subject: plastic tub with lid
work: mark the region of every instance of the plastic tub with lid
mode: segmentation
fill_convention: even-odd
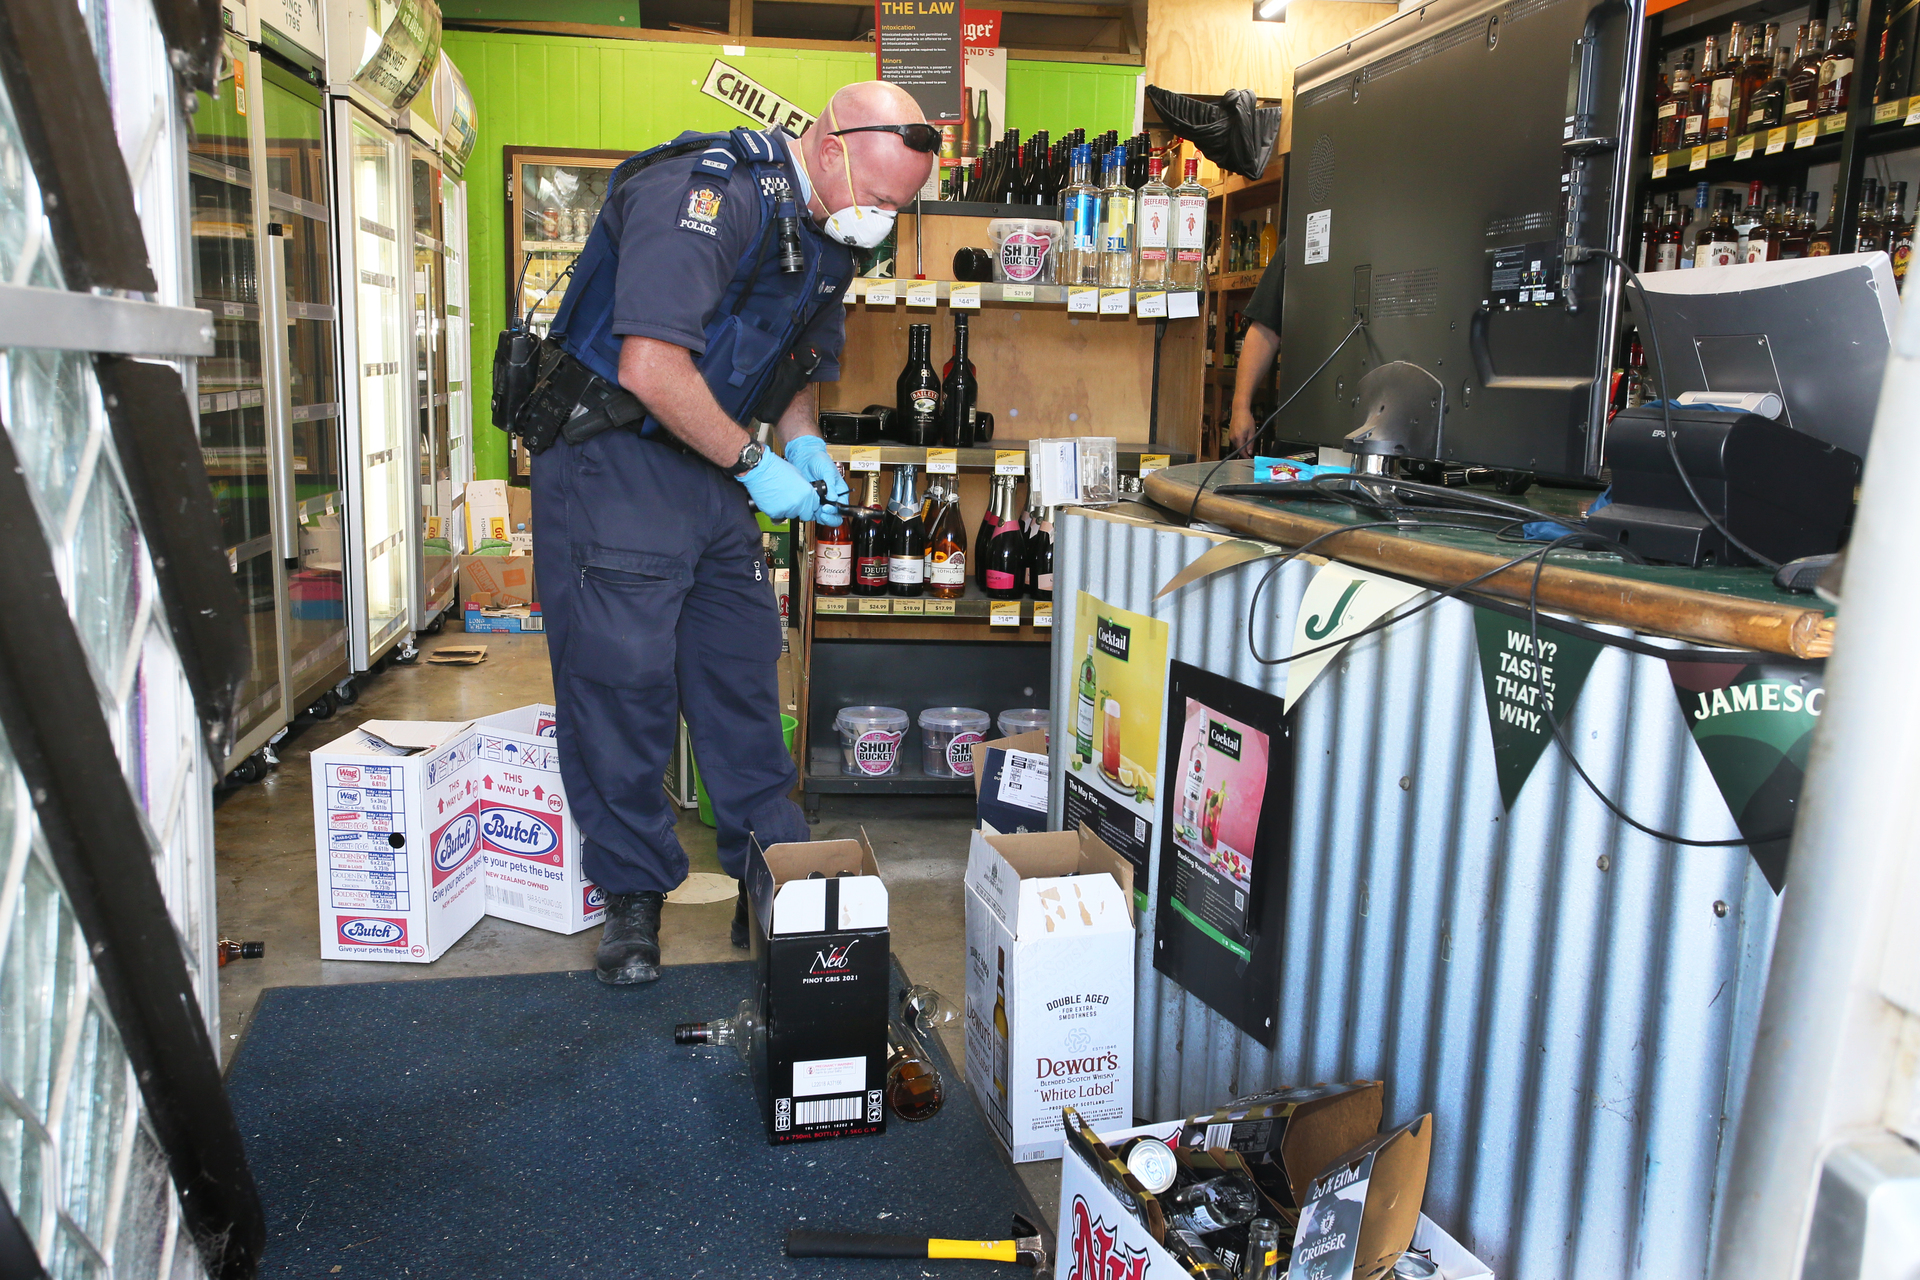
[[[992,722],[987,712],[963,707],[939,707],[925,710],[919,716],[922,752],[923,772],[930,777],[972,777],[974,772],[971,744],[982,741]]]
[[[910,722],[907,712],[899,708],[869,705],[842,707],[836,715],[835,724],[843,749],[842,774],[867,778],[899,774],[899,748]]]
[[[1004,710],[998,716],[998,728],[1001,735],[1007,737],[1037,730],[1050,732],[1051,712],[1046,708],[1017,708]]]

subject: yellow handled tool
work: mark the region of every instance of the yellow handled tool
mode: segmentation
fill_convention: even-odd
[[[1049,1254],[1039,1228],[1022,1215],[1014,1215],[1012,1238],[997,1240],[969,1240],[792,1229],[788,1233],[785,1252],[790,1257],[918,1259],[959,1259],[1019,1263],[1033,1267],[1037,1278],[1050,1275]]]

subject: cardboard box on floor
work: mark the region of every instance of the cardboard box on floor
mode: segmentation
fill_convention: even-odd
[[[1371,1139],[1338,1158],[1312,1182],[1296,1228],[1288,1280],[1357,1280],[1388,1275],[1411,1243],[1420,1215],[1430,1159],[1433,1117],[1429,1114]]]
[[[770,1143],[779,1144],[884,1132],[883,1094],[888,1052],[886,1024],[891,981],[887,891],[864,831],[859,839],[793,843],[750,848],[746,874],[762,1033],[754,1037],[752,1071]]]
[[[511,546],[516,554],[531,552],[532,518],[531,490],[527,487],[510,485],[506,480],[476,480],[466,483],[464,501],[466,548],[477,549],[486,543],[513,543],[517,533],[525,546]]]
[[[312,753],[321,958],[426,963],[437,959],[473,926],[484,911],[478,788],[468,769],[476,746],[470,723],[369,721]]]
[[[1306,1203],[1311,1182],[1339,1156],[1361,1145],[1379,1131],[1383,1113],[1383,1084],[1379,1081],[1360,1080],[1280,1088],[1221,1107],[1208,1115],[1188,1117],[1188,1124],[1205,1124],[1203,1142],[1184,1145],[1179,1153],[1181,1163],[1202,1179],[1223,1172],[1242,1174],[1252,1179],[1283,1217],[1294,1214]]]
[[[585,875],[581,865],[581,841],[560,775],[555,733],[555,709],[550,705],[535,704],[477,719],[473,727],[477,740],[472,768],[480,777],[478,812],[487,914],[568,935],[601,923],[605,914],[605,896]]]
[[[537,603],[539,599],[533,556],[462,556],[458,558],[459,574],[458,582],[459,596],[463,604],[476,604],[485,609],[521,607]]]
[[[1092,1126],[1124,1124],[1133,1114],[1134,932],[1131,864],[1082,826],[1080,831],[997,835],[974,831],[966,879],[966,1076],[992,1129],[1015,1163],[1059,1158],[1062,1145],[1061,1106],[1073,1104]]]
[[[1044,831],[1048,825],[1047,796],[1047,731],[1035,730],[1023,734],[972,744],[976,796],[977,827],[989,834]]]

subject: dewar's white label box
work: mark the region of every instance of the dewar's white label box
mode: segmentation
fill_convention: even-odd
[[[370,721],[312,753],[322,958],[423,963],[435,960],[464,935],[484,913],[479,798],[469,769],[477,745],[469,723]]]
[[[997,835],[973,832],[967,875],[966,1078],[993,1130],[1015,1163],[1060,1158],[1062,1147],[1061,1107],[1071,1105],[1095,1128],[1123,1125],[1133,1118],[1134,936],[1131,864],[1083,827],[1080,831]]]
[[[553,706],[535,704],[475,720],[475,753],[471,769],[478,779],[479,831],[485,878],[485,906],[487,914],[570,935],[604,920],[605,895],[585,877],[581,864],[581,841],[560,777]]]

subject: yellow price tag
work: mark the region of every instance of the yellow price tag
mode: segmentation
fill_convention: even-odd
[[[897,301],[897,289],[896,282],[891,280],[869,280],[863,292],[869,306],[893,306]]]
[[[1797,149],[1813,145],[1818,136],[1820,122],[1817,118],[1812,120],[1800,121],[1795,128],[1793,147]]]
[[[996,627],[1006,626],[1017,627],[1021,624],[1020,610],[1022,605],[1016,600],[996,600],[990,602],[989,625]]]
[[[1692,148],[1689,170],[1694,171],[1704,169],[1708,163],[1709,153],[1709,147],[1705,145],[1698,145]]]
[[[1718,159],[1725,158],[1728,153],[1729,143],[1725,139],[1709,144],[1708,151],[1709,159]]]
[[[1165,291],[1143,291],[1137,295],[1136,306],[1136,314],[1142,318],[1164,318],[1167,314],[1167,300]]]
[[[1906,103],[1905,99],[1896,99],[1876,105],[1873,119],[1875,124],[1889,123],[1901,117]]]
[[[1027,284],[1009,284],[1002,285],[1002,300],[1009,302],[1033,302],[1036,297],[1035,285]]]
[[[931,474],[957,474],[957,449],[949,448],[928,448],[926,470]]]
[[[1757,134],[1742,134],[1738,140],[1734,158],[1738,161],[1743,161],[1751,158],[1755,150]]]
[[[918,598],[897,598],[892,601],[892,612],[897,615],[920,615],[924,613],[925,600]]]
[[[981,286],[977,283],[955,283],[949,289],[949,306],[955,309],[967,309],[978,310],[981,305]]]
[[[1099,313],[1109,315],[1129,315],[1131,298],[1129,289],[1120,288],[1118,289],[1100,289],[1099,294]]]
[[[1902,125],[1909,126],[1920,124],[1920,95],[1907,99],[1907,112]]]
[[[880,448],[873,446],[855,446],[849,450],[849,470],[856,472],[878,472],[880,468]]]
[[[1142,478],[1170,465],[1170,455],[1156,454],[1142,454],[1139,473]]]
[[[1090,287],[1069,287],[1067,295],[1067,308],[1070,313],[1096,313],[1099,305],[1099,289]]]
[[[1053,624],[1053,606],[1051,601],[1036,601],[1033,607],[1033,618],[1032,625],[1037,628],[1042,627],[1050,628]]]
[[[1025,451],[1018,449],[1003,449],[995,451],[994,475],[1025,475]]]
[[[844,615],[847,611],[848,601],[846,597],[834,596],[816,596],[815,614],[835,614]]]
[[[912,282],[907,285],[906,296],[906,303],[909,307],[926,308],[935,308],[938,302],[937,285],[933,282]]]
[[[1790,131],[1788,127],[1782,126],[1768,130],[1765,154],[1778,154],[1785,149]]]
[[[891,600],[884,598],[863,598],[858,601],[858,612],[862,614],[888,614],[891,610]]]
[[[1667,153],[1659,153],[1652,158],[1651,171],[1651,177],[1657,179],[1665,177],[1668,171],[1669,157]]]
[[[925,601],[925,610],[927,614],[953,616],[956,612],[956,600],[929,599]]]

